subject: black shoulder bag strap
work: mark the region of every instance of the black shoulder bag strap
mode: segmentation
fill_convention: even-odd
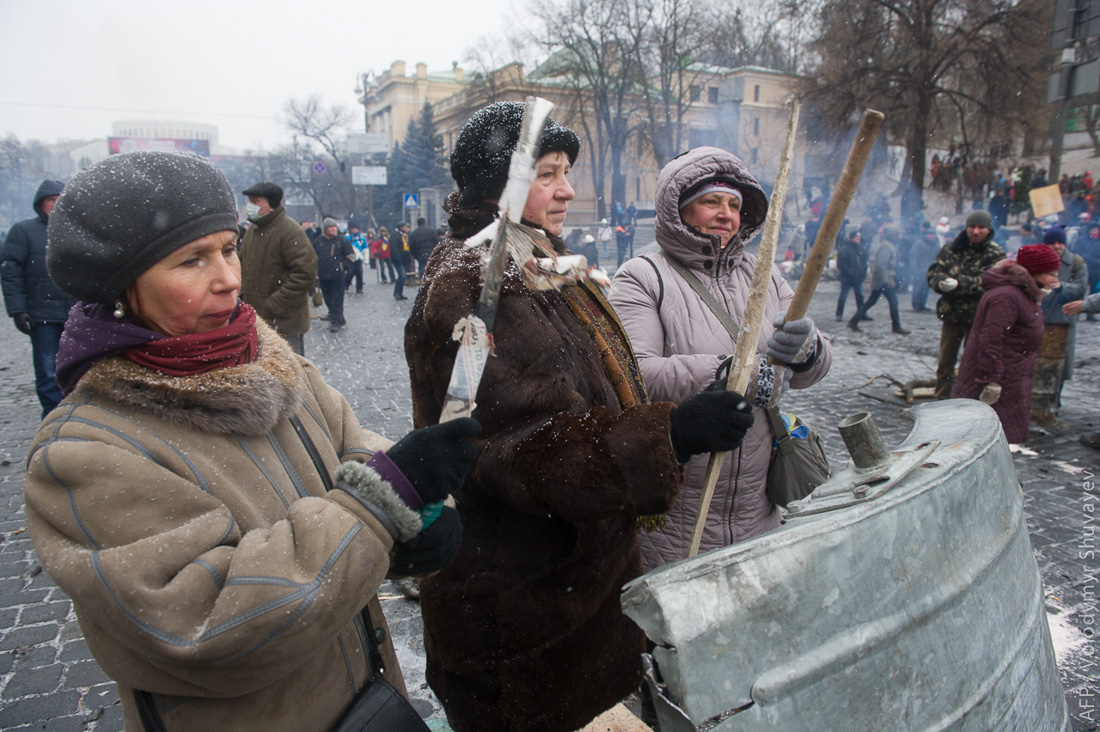
[[[310,457],[327,492],[334,489],[334,485],[316,446],[308,434],[304,426],[296,415],[292,415],[288,418],[290,422]]]
[[[364,638],[367,647],[369,680],[356,695],[349,710],[333,732],[428,732],[429,728],[408,700],[391,684],[383,676],[385,670],[379,645],[386,641],[385,630],[374,626],[370,616],[370,603],[360,611],[360,619],[364,626]],[[317,448],[296,415],[292,415],[289,419],[310,457],[327,490],[334,490],[334,485]]]
[[[134,689],[134,694],[136,706],[143,729],[147,732],[167,732],[167,729],[163,722],[157,709],[152,694],[149,692],[138,689]]]

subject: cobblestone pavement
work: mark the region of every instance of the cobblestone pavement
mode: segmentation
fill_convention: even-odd
[[[37,422],[38,407],[32,385],[29,341],[7,323],[0,323],[0,690],[0,730],[121,731],[121,714],[115,689],[91,659],[67,597],[40,570],[26,532],[20,489],[22,462]],[[1077,443],[1078,435],[1098,429],[1100,369],[1100,323],[1081,323],[1078,338],[1079,378],[1066,386],[1061,425],[1048,432],[1034,432],[1032,441],[1014,457],[1023,489],[1032,543],[1045,583],[1049,619],[1077,730],[1097,730],[1098,654],[1095,587],[1099,568],[1093,508],[1096,495],[1092,475],[1100,461],[1100,454]],[[825,435],[831,460],[838,466],[847,461],[835,422],[858,411],[871,411],[888,444],[898,444],[909,432],[904,406],[888,394],[886,376],[901,382],[934,375],[939,326],[933,313],[912,313],[908,295],[902,295],[902,319],[911,336],[892,335],[885,302],[875,308],[860,334],[851,332],[833,320],[838,285],[823,281],[809,313],[833,341],[836,356],[830,375],[815,388],[790,394],[783,407],[807,419]],[[411,428],[411,410],[401,333],[413,301],[395,302],[389,287],[369,281],[364,295],[348,294],[346,305],[348,327],[333,335],[319,321],[305,339],[307,352],[329,382],[342,391],[365,426],[396,439]],[[435,730],[447,729],[437,702],[425,684],[419,607],[387,583],[382,589],[382,597],[414,704]]]

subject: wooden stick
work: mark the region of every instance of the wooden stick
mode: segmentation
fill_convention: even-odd
[[[757,362],[757,344],[765,313],[767,294],[774,265],[774,255],[779,235],[800,111],[800,101],[796,95],[787,100],[791,108],[786,141],[782,154],[750,287],[750,293],[741,323],[741,331],[736,346],[726,388],[744,395]],[[693,557],[697,555],[706,519],[726,453],[712,453],[708,465],[694,527],[686,556]]]
[[[859,129],[806,263],[792,300],[787,310],[786,319],[791,322],[804,316],[827,262],[849,206],[856,190],[877,136],[885,118],[883,113],[869,109],[864,112]]]

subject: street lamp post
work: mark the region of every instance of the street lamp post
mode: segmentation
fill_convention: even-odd
[[[372,74],[371,72],[362,72],[357,77],[357,83],[354,92],[362,103],[364,111],[364,131],[369,134],[370,130],[369,112],[368,101],[370,93],[370,81]],[[373,214],[372,187],[367,184],[367,200],[368,218],[372,227],[376,225]],[[369,153],[364,153],[364,162],[371,162]]]
[[[1048,182],[1058,184],[1061,173],[1060,168],[1064,145],[1066,111],[1071,90],[1071,81],[1076,55],[1071,38],[1061,53],[1058,84],[1058,95],[1053,126]]]

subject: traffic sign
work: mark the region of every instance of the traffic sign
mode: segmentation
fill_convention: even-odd
[[[352,183],[355,185],[387,185],[387,168],[384,166],[352,166]]]
[[[404,194],[404,208],[409,209],[419,208],[419,195],[414,193]]]
[[[352,133],[347,136],[348,151],[352,153],[363,154],[375,154],[388,152],[389,146],[389,137],[387,133]]]
[[[316,161],[312,167],[314,173],[318,175],[324,175],[327,169],[326,165],[321,161]]]

